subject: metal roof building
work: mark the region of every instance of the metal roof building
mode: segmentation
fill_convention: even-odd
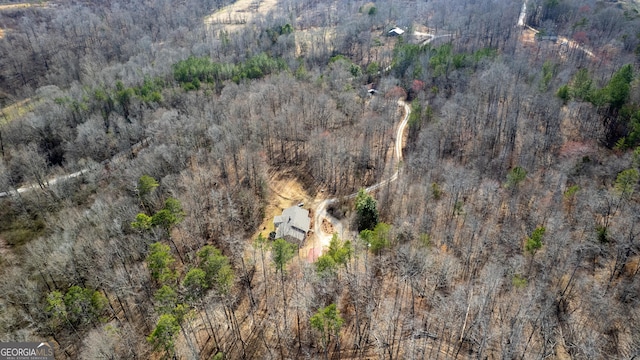
[[[301,243],[305,240],[306,235],[309,230],[310,226],[309,210],[304,209],[298,206],[292,206],[283,211],[282,215],[274,217],[274,223],[276,230],[276,238],[285,238],[289,237],[294,239]]]

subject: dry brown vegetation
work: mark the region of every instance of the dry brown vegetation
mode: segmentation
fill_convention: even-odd
[[[0,13],[0,21],[11,29],[0,41],[0,82],[4,119],[0,119],[0,193],[34,183],[34,188],[0,200],[0,340],[51,340],[59,358],[205,358],[446,359],[629,359],[640,354],[640,255],[637,116],[640,106],[637,61],[639,17],[605,2],[589,8],[574,0],[551,2],[532,0],[527,22],[539,29],[557,31],[562,39],[587,39],[594,56],[577,47],[536,41],[531,30],[513,28],[522,5],[520,1],[482,2],[447,1],[398,2],[241,1],[230,5],[223,1],[149,2],[146,7],[126,0],[107,3],[64,3],[47,11],[30,6]],[[341,224],[319,220],[323,234],[341,228],[341,240],[320,256],[317,234],[312,233],[300,249],[279,241],[257,241],[273,229],[273,216],[302,201],[312,212],[321,200],[336,197]],[[377,228],[359,235],[362,204],[345,196],[390,177],[398,169],[399,177],[374,192]],[[401,95],[411,107],[401,164],[393,157]],[[425,45],[423,38],[383,36],[394,25],[423,34],[452,34]],[[178,65],[191,56],[193,75],[188,81],[178,75]],[[206,21],[228,33],[207,29],[201,18],[219,8]],[[563,98],[558,91],[566,84],[569,90]],[[64,177],[83,169],[81,177]],[[371,83],[379,93],[366,93]],[[630,80],[621,71],[631,69]]]
[[[34,6],[44,6],[47,4],[45,3],[41,4],[23,3],[15,3],[13,4],[0,4],[0,11],[4,11],[28,8]]]
[[[206,17],[204,20],[205,25],[212,29],[221,29],[228,32],[234,32],[242,29],[244,25],[251,22],[256,18],[260,18],[265,16],[271,11],[275,10],[279,0],[238,0]]]
[[[34,107],[30,99],[26,99],[14,103],[1,109],[0,110],[0,119],[2,123],[7,123],[22,117],[26,114],[33,110]]]

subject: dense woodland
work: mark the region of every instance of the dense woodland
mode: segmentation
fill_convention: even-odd
[[[52,341],[58,358],[106,359],[278,359],[283,358],[442,359],[630,359],[640,355],[640,172],[640,16],[637,2],[561,0],[528,0],[525,22],[541,32],[527,39],[528,29],[516,25],[523,3],[515,0],[343,1],[281,0],[275,10],[230,33],[218,24],[204,26],[204,17],[228,4],[221,1],[90,1],[58,0],[38,6],[0,9],[0,193],[10,192],[0,199],[0,341]],[[349,226],[314,264],[294,244],[258,235],[272,191],[269,182],[275,174],[296,179],[312,197],[344,197],[330,211]],[[403,114],[399,98],[412,105],[401,164],[394,162],[395,128]],[[398,168],[399,178],[371,194],[348,195],[389,177]],[[422,28],[441,36],[427,43],[411,35]],[[393,25],[407,29],[402,37],[385,36]],[[541,38],[549,33],[569,40],[555,43]]]

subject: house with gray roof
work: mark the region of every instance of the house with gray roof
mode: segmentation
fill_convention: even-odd
[[[276,238],[284,238],[284,239],[301,245],[305,239],[310,227],[309,211],[299,206],[293,206],[283,210],[282,215],[274,217],[274,224],[276,231]]]

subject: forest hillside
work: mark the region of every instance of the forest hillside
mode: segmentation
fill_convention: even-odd
[[[431,1],[285,0],[81,1],[59,0],[29,3],[0,1],[0,341],[49,341],[59,359],[544,359],[632,359],[640,355],[640,227],[640,5],[635,1],[565,0]],[[284,209],[306,216],[301,237],[280,236]]]

